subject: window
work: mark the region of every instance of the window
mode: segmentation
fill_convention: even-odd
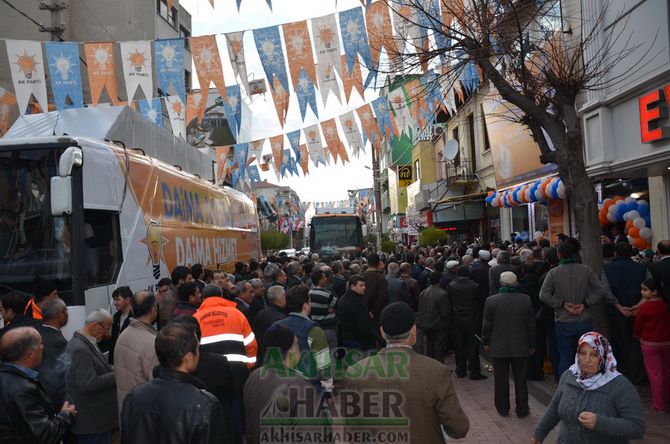
[[[483,151],[488,151],[491,147],[489,139],[488,131],[487,129],[483,105],[480,105],[481,122],[482,124],[484,136],[484,144]]]
[[[185,71],[185,87],[186,91],[190,91],[191,87],[191,75],[190,71],[186,70]]]
[[[92,210],[84,210],[84,261],[86,265],[85,272],[87,287],[91,287],[108,284],[115,282],[116,276],[122,262],[121,249],[121,240],[118,214],[110,211]]]
[[[168,11],[167,0],[157,0],[157,4],[156,9],[158,14],[167,21],[170,25],[176,29],[178,21],[177,18],[177,9],[173,6],[170,11]]]
[[[477,158],[475,142],[474,114],[470,114],[467,116],[468,128],[468,143],[470,167],[471,167],[473,172],[476,170]]]
[[[182,25],[180,25],[179,28],[179,33],[180,37],[184,38],[184,45],[187,50],[190,50],[189,43],[189,39],[191,36],[191,32]]]
[[[455,166],[461,165],[460,164],[460,147],[459,134],[458,127],[455,127],[452,131],[452,139],[457,141],[458,143],[459,141],[459,149],[456,155],[453,160]]]

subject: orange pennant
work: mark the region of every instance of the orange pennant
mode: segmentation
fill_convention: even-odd
[[[230,150],[232,146],[221,146],[215,148],[215,153],[217,165],[216,183],[221,183],[225,177],[225,173],[226,173],[225,169],[227,161],[227,157]]]
[[[377,142],[381,142],[382,137],[376,121],[373,114],[371,107],[369,103],[368,103],[356,109],[356,112],[361,122],[361,127],[366,135],[368,139],[372,139],[375,134]]]
[[[282,129],[286,122],[286,118],[288,110],[290,98],[287,91],[284,89],[279,80],[276,76],[273,76],[273,82],[274,88],[270,88],[270,90],[274,103],[277,114]]]
[[[425,99],[426,92],[419,79],[414,79],[406,84],[405,87],[408,97],[410,97],[410,111],[414,119],[419,125],[420,128],[424,128],[426,124],[424,116],[427,112],[426,97]]]
[[[222,98],[227,98],[226,88],[221,60],[216,39],[214,35],[204,35],[206,36],[193,37],[189,38],[190,47],[202,94],[202,100],[206,100],[208,92],[210,86],[210,82],[213,82]]]
[[[12,110],[17,103],[16,96],[0,87],[0,136],[4,135],[8,130],[12,120]]]
[[[214,1],[215,0],[209,0],[210,4],[211,4],[212,8],[215,8]]]
[[[86,57],[88,75],[91,93],[91,102],[94,107],[98,105],[103,88],[105,87],[112,103],[117,106],[121,104],[118,98],[117,85],[115,71],[114,44],[110,42],[106,43],[85,43],[84,46]]]
[[[366,11],[366,19],[372,63],[373,67],[378,68],[380,52],[383,46],[387,54],[392,61],[394,65],[399,66],[399,53],[392,30],[390,16],[387,2],[379,1],[371,4]]]
[[[350,95],[354,86],[362,98],[364,98],[364,88],[362,78],[361,70],[358,60],[354,61],[353,67],[351,75],[349,75],[347,67],[347,57],[346,54],[342,56],[342,66],[345,68],[340,71],[347,104],[349,101]]]
[[[166,4],[167,2],[168,15],[170,15],[172,9],[174,4],[174,0],[167,0]]]
[[[276,136],[270,137],[270,142],[273,158],[274,164],[277,171],[279,171],[281,165],[283,161],[283,154],[284,138],[283,134],[281,134]]]
[[[192,91],[187,94],[186,113],[186,127],[197,117],[199,123],[201,123],[204,117],[205,107],[205,102],[200,92],[194,92]]]
[[[304,69],[308,77],[312,80],[313,84],[317,84],[315,63],[308,29],[306,20],[282,25],[285,44],[287,49],[286,53],[293,86],[296,86],[299,78],[300,70]]]
[[[301,146],[300,144],[300,165],[303,172],[303,176],[309,174],[309,153],[306,144],[302,144]]]
[[[321,122],[321,126],[327,146],[335,162],[337,162],[337,159],[340,152],[340,145],[342,144],[338,135],[335,119],[334,118]]]
[[[461,103],[463,103],[465,99],[464,98],[464,94],[462,86],[460,80],[456,80],[454,83],[453,88]]]

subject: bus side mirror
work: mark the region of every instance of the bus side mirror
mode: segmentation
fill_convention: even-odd
[[[52,216],[62,216],[65,214],[69,215],[72,214],[72,180],[71,176],[63,177],[56,176],[51,178],[51,212]]]

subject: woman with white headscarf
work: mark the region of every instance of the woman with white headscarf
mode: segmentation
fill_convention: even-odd
[[[530,442],[536,444],[541,443],[555,426],[561,421],[558,443],[581,444],[623,444],[644,437],[645,423],[643,408],[635,386],[616,370],[617,363],[608,340],[598,332],[590,332],[583,335],[579,340],[574,364],[564,372],[551,402],[536,428]]]

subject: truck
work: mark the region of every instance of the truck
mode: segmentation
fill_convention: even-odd
[[[233,271],[235,262],[260,256],[259,226],[255,203],[243,193],[228,187],[220,187],[205,178],[213,176],[212,159],[145,119],[130,108],[114,107],[105,109],[70,110],[21,117],[0,142],[0,294],[12,291],[31,294],[35,278],[39,276],[56,284],[60,297],[67,303],[70,317],[66,332],[70,334],[83,325],[87,313],[98,308],[112,309],[111,294],[119,286],[128,285],[134,292],[144,289],[155,290],[157,282],[179,265],[190,266],[198,262],[206,268]],[[178,160],[191,166],[192,172],[158,159],[159,155],[170,161]],[[146,142],[140,147],[133,147],[137,140]],[[113,141],[105,136],[117,137],[126,141]]]
[[[322,257],[332,259],[359,257],[365,245],[364,238],[366,229],[359,216],[353,208],[316,208],[309,225],[309,244],[311,253],[317,253]]]

